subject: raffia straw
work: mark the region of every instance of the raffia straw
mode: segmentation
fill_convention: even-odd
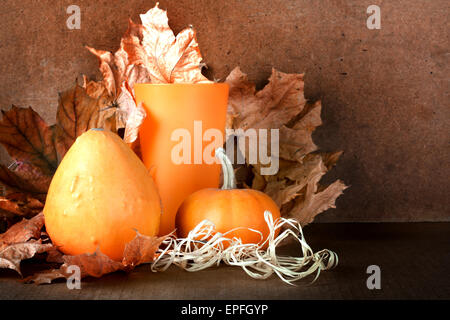
[[[326,249],[314,253],[304,238],[301,226],[295,219],[280,218],[274,221],[272,215],[269,211],[264,211],[264,217],[270,231],[268,238],[264,242],[262,232],[247,228],[236,228],[223,234],[216,232],[214,224],[210,221],[204,220],[191,231],[186,238],[176,238],[173,234],[165,240],[157,253],[157,257],[150,267],[153,272],[164,271],[171,265],[175,265],[187,271],[193,272],[205,269],[223,262],[228,265],[239,266],[251,277],[257,279],[266,279],[275,273],[281,280],[290,284],[316,272],[316,276],[312,282],[316,281],[321,271],[330,269],[338,265],[338,257],[336,253],[330,250]],[[282,241],[289,237],[293,237],[301,247],[302,255],[298,257],[288,256],[279,256],[276,251]],[[228,238],[227,235],[238,229],[247,229],[260,235],[262,240],[257,244],[243,244],[239,238]],[[280,234],[275,236],[277,230],[280,230]],[[267,249],[263,249],[267,243]]]

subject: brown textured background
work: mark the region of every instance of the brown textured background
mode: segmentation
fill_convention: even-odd
[[[313,99],[322,99],[324,125],[314,133],[315,142],[325,151],[344,150],[344,154],[337,166],[324,180],[340,178],[352,186],[337,201],[338,208],[321,215],[317,221],[450,221],[449,182],[450,170],[449,85],[449,40],[448,27],[449,5],[447,0],[372,0],[368,1],[310,0],[219,1],[211,0],[189,0],[161,1],[160,7],[168,10],[170,25],[177,33],[190,24],[194,25],[210,78],[224,79],[233,68],[239,65],[259,87],[263,86],[273,67],[285,72],[306,72],[306,97]],[[50,123],[54,122],[58,92],[70,88],[80,73],[100,80],[96,58],[83,48],[85,44],[101,49],[117,50],[121,36],[126,29],[128,16],[139,22],[138,15],[153,7],[155,1],[124,0],[92,1],[87,0],[31,1],[2,0],[0,8],[0,108],[7,109],[13,104],[20,106],[32,106]],[[82,12],[81,30],[68,30],[66,26],[66,8],[73,3],[79,5]],[[369,30],[366,26],[366,7],[374,3],[381,7],[381,30]],[[7,161],[4,151],[0,159]]]

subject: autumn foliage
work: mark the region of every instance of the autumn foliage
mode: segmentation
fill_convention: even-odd
[[[31,108],[12,107],[9,111],[2,111],[3,116],[0,122],[0,142],[6,149],[12,160],[10,165],[0,165],[0,180],[4,190],[0,198],[0,217],[8,231],[0,235],[0,268],[10,268],[20,273],[20,261],[47,252],[49,259],[62,263],[60,268],[37,274],[26,280],[38,283],[47,283],[57,278],[65,277],[67,265],[75,264],[82,266],[82,275],[98,277],[106,273],[121,270],[129,271],[138,264],[151,262],[163,238],[148,237],[137,234],[135,239],[126,247],[122,263],[113,261],[99,251],[77,256],[58,255],[57,250],[45,236],[42,210],[51,179],[62,158],[78,136],[90,128],[101,127],[116,132],[120,127],[125,129],[124,140],[138,151],[138,129],[145,115],[141,106],[135,104],[133,88],[134,83],[211,82],[201,74],[203,64],[194,29],[187,28],[175,36],[168,24],[167,12],[156,7],[141,16],[142,25],[130,21],[128,28],[122,38],[119,50],[114,53],[87,47],[98,58],[103,80],[98,82],[84,78],[82,83],[60,94],[55,124],[49,125]],[[246,164],[238,168],[239,186],[256,189],[267,194],[280,206],[282,216],[296,219],[303,225],[310,223],[317,214],[334,207],[335,201],[346,187],[343,182],[337,181],[327,186],[318,184],[323,175],[335,165],[341,153],[319,153],[312,139],[312,131],[321,124],[321,103],[308,101],[304,97],[304,80],[302,74],[286,74],[274,69],[268,83],[262,90],[258,91],[237,66],[226,79],[230,87],[227,126],[236,129],[260,128],[280,130],[280,170],[275,176],[264,176],[260,174],[261,164]]]

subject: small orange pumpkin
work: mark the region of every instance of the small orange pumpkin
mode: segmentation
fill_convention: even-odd
[[[232,165],[223,148],[216,149],[216,156],[221,160],[223,171],[223,185],[221,189],[208,188],[197,191],[190,195],[181,205],[178,210],[176,217],[177,236],[182,237],[187,237],[188,233],[193,229],[202,221],[206,219],[214,223],[217,232],[224,233],[236,228],[241,228],[228,233],[226,238],[231,238],[236,237],[241,239],[243,243],[260,243],[262,240],[266,240],[269,234],[269,229],[263,213],[267,210],[271,212],[274,220],[280,218],[280,212],[278,206],[269,196],[262,192],[251,189],[236,189],[235,177]],[[256,232],[246,229],[248,228],[256,230],[262,233],[263,238]]]

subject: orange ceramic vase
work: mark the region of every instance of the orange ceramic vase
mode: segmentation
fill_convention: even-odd
[[[161,197],[163,212],[159,232],[162,236],[175,230],[175,217],[179,206],[190,194],[201,189],[219,187],[221,166],[217,163],[206,163],[203,154],[204,150],[213,152],[210,157],[214,159],[214,151],[216,147],[220,147],[224,135],[229,88],[227,84],[221,83],[187,84],[136,84],[134,88],[137,102],[142,102],[147,115],[140,129],[140,141],[143,162],[152,174]],[[207,133],[208,129],[217,129],[221,134],[220,140],[209,137]]]

